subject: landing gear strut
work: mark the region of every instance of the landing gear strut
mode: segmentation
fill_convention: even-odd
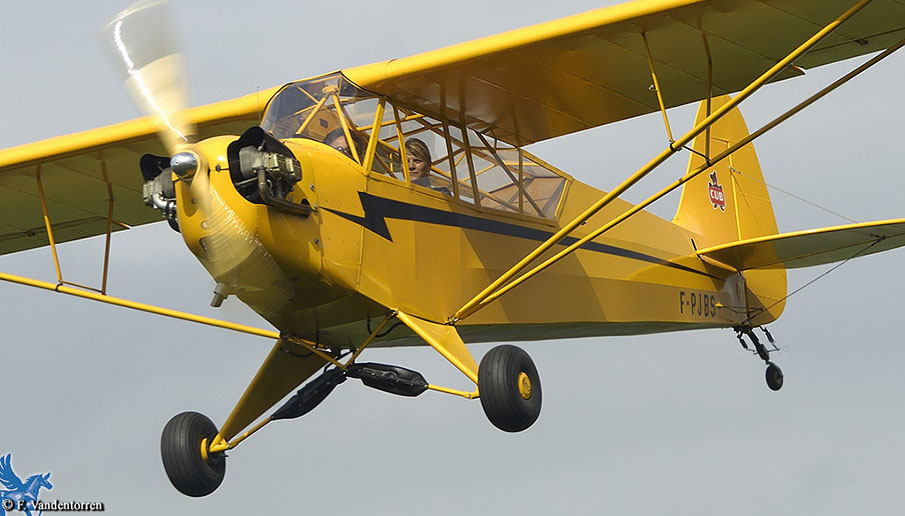
[[[774,343],[775,342],[769,331],[763,327],[760,328],[764,333],[773,348],[768,350],[760,341],[754,332],[752,326],[739,326],[734,329],[738,339],[744,349],[751,351],[743,337],[747,336],[750,340],[754,348],[753,352],[755,353],[766,363],[767,367],[765,374],[766,383],[771,390],[776,391],[780,390],[783,384],[784,377],[780,368],[770,360],[769,354],[774,351],[778,350]]]

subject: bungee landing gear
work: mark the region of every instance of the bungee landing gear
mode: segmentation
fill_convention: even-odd
[[[771,334],[764,326],[759,328],[764,334],[772,347],[772,349],[767,349],[760,341],[754,332],[752,326],[740,326],[734,328],[737,337],[743,348],[756,354],[766,363],[765,379],[768,386],[772,391],[779,391],[783,385],[784,376],[781,369],[774,363],[770,359],[769,354],[775,351],[779,351]],[[744,335],[749,338],[755,350],[751,350],[744,339]]]

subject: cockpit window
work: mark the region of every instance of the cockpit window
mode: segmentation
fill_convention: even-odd
[[[333,74],[321,78],[289,84],[279,91],[269,103],[261,127],[278,138],[306,137],[322,141],[327,134],[341,125],[337,113],[337,102],[347,116],[355,117],[357,110],[351,109],[359,100],[376,97],[359,89],[344,79],[341,74]]]
[[[280,139],[307,138],[322,142],[345,154],[368,170],[389,176],[425,191],[432,191],[481,208],[546,219],[554,219],[568,180],[562,173],[522,150],[471,129],[463,129],[453,122],[434,119],[401,106],[394,105],[386,99],[359,89],[339,73],[287,85],[270,101],[261,127]]]

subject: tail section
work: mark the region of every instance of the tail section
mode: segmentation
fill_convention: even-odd
[[[747,239],[776,234],[778,230],[766,184],[752,144],[749,143],[719,163],[685,184],[673,222],[689,231],[697,249],[702,249]],[[750,270],[744,272],[746,308],[752,325],[763,324],[779,317],[784,306],[779,300],[785,298],[787,285],[785,269],[775,270]],[[709,156],[716,156],[750,134],[740,112],[736,107],[710,128],[709,138]],[[688,171],[706,164],[702,155],[708,154],[708,138],[706,131],[694,139],[692,147],[699,154],[691,153]],[[712,99],[711,110],[716,110],[729,100],[728,95]],[[708,116],[706,102],[701,103],[696,118],[696,124]]]
[[[673,222],[699,235],[694,241],[698,249],[778,233],[772,206],[762,172],[752,144],[748,144],[686,184],[683,189],[679,207]],[[736,107],[711,127],[709,156],[715,156],[750,134],[740,112]],[[702,154],[706,154],[706,133],[702,133],[693,141],[693,149]],[[692,152],[687,169],[692,170],[704,164],[704,157]],[[729,100],[728,95],[712,99],[712,110],[716,110]],[[706,102],[702,102],[697,114],[696,124],[707,117]]]

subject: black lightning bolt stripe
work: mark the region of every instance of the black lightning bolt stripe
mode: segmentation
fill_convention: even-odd
[[[376,234],[392,242],[392,238],[385,219],[408,220],[432,224],[462,228],[542,242],[549,239],[554,233],[508,223],[416,205],[372,195],[365,192],[358,192],[365,216],[359,216],[324,207],[321,208],[362,226]],[[705,272],[671,262],[646,254],[592,241],[584,244],[580,249],[608,254],[670,267],[675,269],[719,279]],[[568,246],[578,241],[576,237],[565,237],[558,244]]]

